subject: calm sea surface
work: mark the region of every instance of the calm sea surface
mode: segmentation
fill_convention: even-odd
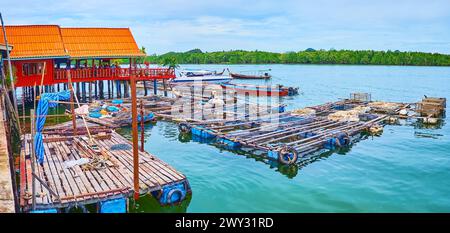
[[[315,161],[304,166],[287,168],[220,149],[211,145],[180,139],[176,124],[159,121],[155,126],[146,125],[146,149],[185,174],[188,178],[194,194],[182,206],[160,208],[152,198],[141,200],[136,208],[137,212],[176,212],[180,211],[195,212],[450,212],[450,127],[448,118],[437,127],[426,128],[414,121],[404,121],[399,125],[386,127],[381,137],[370,137],[355,144],[348,150],[324,154]],[[301,87],[302,94],[294,97],[287,97],[282,100],[291,109],[313,105],[348,97],[351,92],[370,92],[373,100],[408,102],[418,102],[424,95],[450,98],[450,67],[355,66],[325,65],[183,65],[180,68],[200,68],[220,70],[227,67],[236,72],[271,68],[273,77],[270,83]],[[130,129],[126,128],[119,131],[129,138]]]

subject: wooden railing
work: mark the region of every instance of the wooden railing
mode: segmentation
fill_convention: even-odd
[[[165,68],[78,68],[69,70],[65,69],[54,69],[54,82],[56,83],[67,82],[68,78],[68,73],[70,72],[72,82],[86,82],[98,80],[130,80],[130,74],[134,74],[137,81],[153,80],[158,79],[168,79],[175,78],[174,70]]]

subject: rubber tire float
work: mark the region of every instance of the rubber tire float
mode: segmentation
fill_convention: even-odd
[[[278,161],[283,164],[286,165],[290,165],[296,163],[298,159],[298,155],[297,151],[293,148],[289,147],[285,147],[281,149],[280,148],[278,155]]]

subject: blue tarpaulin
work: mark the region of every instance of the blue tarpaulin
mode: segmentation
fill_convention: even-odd
[[[100,213],[127,213],[126,200],[125,198],[120,198],[118,199],[111,200],[100,202]]]
[[[36,114],[36,127],[35,125],[36,133],[34,139],[35,154],[40,164],[43,164],[44,160],[44,148],[43,143],[42,132],[46,119],[48,112],[48,108],[50,107],[52,108],[57,106],[57,103],[48,101],[65,101],[70,99],[70,91],[66,90],[61,92],[53,93],[45,93],[41,95],[38,104],[35,114]]]

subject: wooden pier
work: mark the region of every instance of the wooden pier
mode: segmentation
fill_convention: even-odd
[[[94,128],[92,124],[89,124],[96,142],[101,152],[100,156],[93,156],[96,154],[89,145],[87,135],[63,136],[62,129],[68,135],[72,134],[69,124],[51,128],[43,132],[45,155],[43,164],[39,165],[36,159],[32,154],[32,140],[30,134],[24,135],[20,157],[20,205],[23,211],[31,211],[33,204],[33,176],[35,180],[35,201],[34,205],[37,210],[42,209],[65,208],[101,202],[114,199],[131,197],[134,193],[133,188],[133,156],[131,142],[115,132],[105,127]],[[141,195],[148,193],[161,193],[164,188],[173,185],[180,184],[184,186],[186,192],[190,192],[190,188],[185,176],[167,164],[148,152],[139,151],[139,189]],[[84,159],[90,160],[88,163],[76,164]],[[35,163],[35,173],[32,173],[32,163]],[[76,132],[83,134],[81,126]]]

